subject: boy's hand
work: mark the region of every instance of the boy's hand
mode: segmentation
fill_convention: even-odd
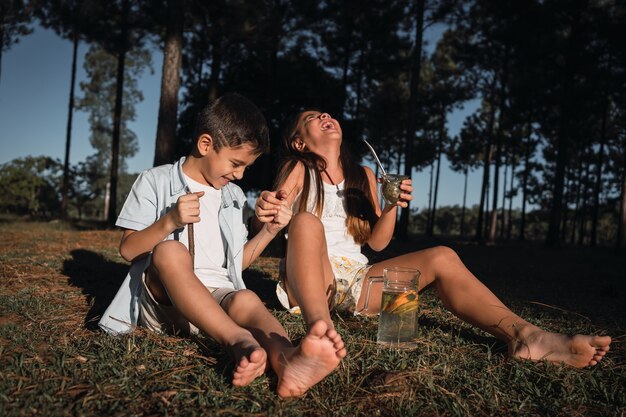
[[[255,213],[260,222],[267,223],[267,231],[275,235],[290,222],[292,216],[292,212],[289,204],[286,198],[288,194],[283,190],[275,192],[263,191],[255,203]]]
[[[171,217],[176,229],[183,227],[190,223],[196,223],[200,221],[200,204],[199,200],[205,193],[201,191],[180,196],[177,201],[175,209],[170,211]]]

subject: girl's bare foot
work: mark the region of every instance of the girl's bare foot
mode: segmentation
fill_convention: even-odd
[[[563,363],[578,368],[596,365],[610,349],[611,338],[607,336],[582,335],[568,336],[562,334],[552,333],[538,329],[532,332],[521,340],[513,342],[510,346],[511,356],[520,359],[541,360],[545,360],[556,363]]]
[[[237,365],[233,373],[232,384],[239,387],[248,385],[256,378],[265,372],[267,357],[266,351],[250,336],[251,340],[246,340],[235,343],[230,346],[230,351]]]
[[[334,329],[329,329],[326,323],[320,319],[312,325],[298,347],[285,352],[276,371],[278,378],[278,385],[277,392],[280,397],[292,397],[301,395],[335,369],[347,352],[340,336]]]

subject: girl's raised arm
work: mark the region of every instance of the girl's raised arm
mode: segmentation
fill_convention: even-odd
[[[381,210],[379,203],[377,181],[373,172],[370,168],[365,167],[365,169],[370,187],[372,198],[377,216],[379,216],[378,220],[374,226],[368,244],[374,251],[379,251],[385,248],[391,240],[395,227],[397,208],[398,206],[407,207],[407,202],[412,199],[411,192],[413,189],[411,185],[411,180],[404,180],[401,186],[403,192],[400,196],[400,200],[395,204],[385,204],[384,208]]]

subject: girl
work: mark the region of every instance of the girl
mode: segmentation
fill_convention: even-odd
[[[596,365],[608,351],[612,339],[608,336],[577,335],[571,336],[547,332],[517,316],[471,273],[452,249],[441,246],[410,253],[370,265],[360,249],[366,242],[375,252],[384,249],[391,240],[395,226],[397,206],[406,207],[411,198],[411,180],[404,180],[401,186],[403,192],[397,204],[387,204],[381,209],[377,196],[377,181],[372,170],[357,163],[342,145],[342,131],[338,122],[327,113],[314,110],[307,110],[298,114],[286,131],[283,144],[288,155],[279,172],[274,189],[286,192],[288,202],[293,204],[294,215],[288,229],[288,242],[283,275],[277,292],[283,303],[293,311],[300,309],[307,327],[319,320],[325,321],[329,328],[334,328],[330,315],[332,308],[374,314],[380,312],[380,285],[373,286],[367,311],[363,311],[365,291],[360,290],[366,277],[382,275],[384,268],[397,266],[412,267],[421,271],[418,290],[422,291],[432,285],[447,308],[457,316],[506,342],[511,357],[535,360],[547,360],[579,367]],[[264,191],[256,201],[255,212],[260,222],[271,222],[279,213],[281,202],[276,196],[277,192]]]

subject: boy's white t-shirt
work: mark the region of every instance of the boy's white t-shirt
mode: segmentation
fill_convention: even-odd
[[[203,284],[208,287],[219,288],[234,288],[234,283],[230,280],[226,266],[225,248],[219,225],[218,214],[222,201],[221,190],[216,189],[209,185],[203,185],[184,175],[190,190],[194,192],[204,191],[204,195],[200,199],[200,223],[194,223],[194,237],[195,257],[194,261],[195,273]],[[180,235],[180,242],[188,246],[187,226]]]

